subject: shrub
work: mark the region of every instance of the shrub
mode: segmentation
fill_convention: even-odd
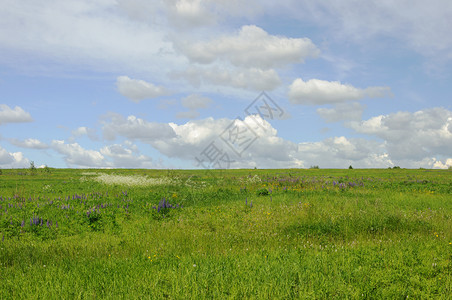
[[[269,195],[269,191],[267,189],[263,188],[256,191],[256,193],[257,196],[265,196]]]

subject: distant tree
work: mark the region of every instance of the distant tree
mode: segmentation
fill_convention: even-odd
[[[310,169],[319,169],[319,166],[317,165],[313,165],[315,166],[311,166]]]
[[[35,175],[36,173],[36,169],[34,161],[32,161],[31,160],[29,169],[32,175]]]
[[[350,165],[348,169],[353,169],[352,165]]]

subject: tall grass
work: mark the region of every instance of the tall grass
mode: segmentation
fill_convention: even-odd
[[[430,298],[449,299],[452,289],[452,173],[448,171],[414,170],[312,170],[155,171],[151,170],[103,170],[92,176],[84,170],[52,170],[51,174],[23,175],[20,170],[3,170],[0,184],[0,299],[69,298],[73,299],[114,298],[184,299],[191,298],[239,299],[384,298]],[[163,181],[157,185],[130,185],[127,178],[151,178]],[[102,174],[122,177],[123,181],[107,184],[94,180]],[[155,208],[162,199],[179,208],[159,211]]]

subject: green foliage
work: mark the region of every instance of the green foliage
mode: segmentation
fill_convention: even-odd
[[[352,165],[350,165],[348,169],[353,169]]]
[[[361,298],[374,299],[413,298],[417,299],[442,298],[452,293],[451,253],[452,249],[452,172],[445,170],[353,170],[323,170],[316,172],[305,170],[190,170],[72,170],[52,169],[51,176],[45,171],[39,171],[32,177],[19,170],[4,170],[0,183],[0,299],[57,298],[63,298],[238,299]],[[100,173],[114,175],[121,180],[111,184],[97,180]],[[130,185],[141,178],[140,184]]]
[[[269,190],[265,188],[260,188],[262,189],[258,189],[256,192],[256,195],[259,196],[265,196],[269,195]]]
[[[37,171],[33,160],[32,162],[31,160],[29,170],[31,175],[36,175],[36,171]]]
[[[46,174],[51,174],[51,170],[46,164],[42,170],[43,173]]]

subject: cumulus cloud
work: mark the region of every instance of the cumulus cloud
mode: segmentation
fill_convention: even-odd
[[[126,143],[129,145],[125,145],[115,144],[106,146],[100,149],[100,153],[105,157],[113,161],[111,161],[110,165],[115,168],[151,168],[155,167],[152,161],[152,158],[148,156],[139,153],[138,149],[132,143]]]
[[[176,117],[179,119],[193,119],[199,117],[200,113],[196,110],[201,109],[208,108],[212,102],[213,101],[209,98],[198,94],[192,94],[188,96],[181,99],[181,103],[184,107],[189,109],[189,111],[186,111],[177,113]]]
[[[180,43],[177,45],[179,50],[183,53],[193,62],[204,64],[210,64],[217,60],[226,61],[237,67],[241,67],[267,69],[284,66],[289,64],[304,62],[305,58],[316,57],[319,53],[318,49],[309,38],[290,38],[271,35],[259,27],[252,25],[241,27],[237,34],[228,36],[224,36],[207,42],[189,43]]]
[[[130,141],[126,141],[122,144],[113,144],[105,146],[98,150],[91,150],[83,148],[79,143],[68,143],[62,140],[54,140],[51,145],[52,149],[62,155],[65,162],[69,167],[86,168],[154,168],[159,166],[154,164],[152,158],[146,155],[141,154],[137,146]]]
[[[342,136],[329,138],[319,142],[306,142],[298,144],[298,151],[297,156],[302,161],[304,166],[307,167],[314,165],[319,165],[320,167],[337,168],[345,168],[351,165],[360,168],[386,168],[394,165],[390,157],[386,152],[384,147],[384,143],[380,142],[363,139],[349,139]]]
[[[300,78],[296,78],[289,87],[289,100],[294,104],[303,104],[314,105],[331,104],[354,100],[359,100],[365,98],[377,98],[391,96],[391,92],[389,87],[370,87],[363,89],[357,88],[348,84],[343,84],[338,81],[327,81],[316,79],[312,79],[305,82]]]
[[[449,129],[452,123],[452,112],[444,108],[433,108],[414,112],[399,112],[386,115],[381,115],[359,122],[352,122],[348,125],[357,132],[378,137],[385,141],[387,150],[391,157],[395,159],[401,160],[405,159],[420,160],[426,157],[443,156],[450,156],[452,147],[452,134]]]
[[[171,1],[164,1],[168,8],[170,21],[179,28],[190,28],[200,26],[213,25],[215,22],[215,17],[213,13],[206,7],[206,1],[196,0],[169,0]]]
[[[192,161],[194,167],[203,167],[195,160],[205,153],[213,142],[220,154],[228,153],[231,168],[244,168],[249,167],[272,168],[307,167],[313,165],[332,168],[344,168],[350,165],[361,168],[391,167],[397,165],[409,168],[428,168],[443,166],[437,161],[443,161],[450,156],[450,149],[452,149],[452,135],[447,128],[452,121],[451,112],[444,109],[437,109],[433,111],[419,112],[401,118],[396,123],[393,116],[383,116],[365,121],[350,121],[346,123],[359,133],[369,134],[378,138],[374,140],[360,138],[332,137],[316,142],[295,143],[278,136],[277,130],[269,123],[258,115],[248,116],[243,120],[226,118],[218,119],[209,118],[189,121],[183,124],[169,123],[160,123],[159,126],[168,126],[172,129],[171,134],[151,138],[147,135],[134,135],[134,138],[151,146],[166,157]],[[110,134],[131,139],[131,132],[145,132],[150,123],[143,120],[136,122],[126,130],[116,125],[126,122],[126,118],[117,117],[121,122],[112,119],[103,125],[113,131]],[[238,151],[236,146],[243,143],[245,148]],[[133,116],[129,116],[127,120],[138,120]]]
[[[8,123],[14,123],[29,122],[33,121],[33,120],[30,114],[22,109],[21,107],[17,106],[16,105],[13,109],[8,106],[9,105],[4,104],[0,104],[0,125]]]
[[[255,68],[243,69],[245,68],[219,68],[218,66],[208,67],[198,67],[192,66],[183,71],[173,72],[171,73],[171,77],[176,79],[181,78],[186,80],[195,87],[199,87],[203,84],[209,84],[244,89],[262,91],[262,90],[271,91],[280,85],[281,81],[276,71],[272,69],[266,70]]]
[[[444,164],[442,161],[436,161],[433,166],[433,168],[444,169],[452,168],[452,158],[448,158],[447,161],[446,159]]]
[[[116,136],[120,135],[132,140],[135,139],[139,139],[145,141],[149,141],[166,138],[171,138],[175,136],[174,130],[169,124],[148,122],[140,118],[133,116],[129,116],[125,118],[119,114],[111,113],[104,122],[103,129],[103,136],[108,140],[112,140],[116,138]]]
[[[212,141],[216,141],[225,151],[232,151],[221,137],[229,134],[227,130],[233,123],[239,121],[226,118],[218,119],[209,118],[200,120],[192,120],[180,125],[175,123],[161,124],[170,126],[174,135],[150,139],[144,136],[137,139],[150,145],[164,155],[171,158],[178,158],[195,162],[195,157],[201,153]],[[250,147],[250,152],[243,153],[243,156],[236,158],[233,167],[246,166],[251,162],[250,157],[257,158],[261,162],[265,161],[269,167],[271,162],[280,161],[290,164],[289,152],[296,150],[296,145],[290,142],[277,137],[277,132],[269,123],[264,120],[260,120],[259,125],[255,120],[260,116],[248,116],[244,121],[259,137]],[[147,126],[144,121],[136,125],[135,130],[140,131]],[[129,132],[116,131],[114,134],[130,138]],[[109,123],[104,126],[111,128]],[[246,128],[242,126],[241,131]],[[260,126],[266,126],[262,129]],[[114,128],[119,129],[116,125]],[[231,134],[235,134],[232,130]]]
[[[89,167],[87,168],[96,167],[110,167],[104,156],[98,151],[85,149],[77,143],[72,143],[68,144],[61,140],[54,140],[51,144],[53,150],[63,155],[64,159],[68,166],[73,167]]]
[[[139,139],[147,143],[167,157],[193,161],[194,165],[200,167],[196,163],[195,157],[199,157],[213,141],[218,150],[229,155],[230,167],[234,168],[255,167],[304,167],[321,162],[338,167],[348,166],[352,162],[358,162],[358,166],[372,166],[372,162],[381,160],[381,165],[386,167],[391,165],[380,146],[376,147],[376,141],[366,145],[366,140],[350,141],[343,137],[329,140],[317,144],[315,143],[297,144],[279,137],[276,129],[272,127],[270,123],[262,119],[257,115],[246,117],[243,121],[224,118],[220,119],[209,118],[200,120],[192,120],[180,125],[173,123],[169,124],[176,135],[170,138],[146,139]],[[232,140],[234,136],[241,140],[239,144],[252,138],[252,142],[241,152],[232,146]],[[240,136],[245,130],[251,130],[247,136]],[[374,154],[378,147],[382,153]],[[234,127],[239,123],[242,127]]]
[[[321,108],[317,109],[317,113],[328,123],[343,121],[360,121],[362,118],[362,114],[364,110],[364,106],[359,103],[355,102],[353,103],[341,103],[336,105],[332,108]]]
[[[141,100],[155,98],[169,94],[164,88],[142,80],[132,79],[126,76],[119,76],[116,83],[119,91],[122,95],[135,102],[140,102]]]
[[[0,167],[5,168],[24,168],[29,166],[30,162],[27,158],[25,158],[22,152],[12,152],[14,153],[9,152],[5,149],[0,146]]]
[[[83,136],[87,136],[88,138],[92,140],[96,140],[98,139],[95,129],[90,128],[83,126],[81,127],[79,127],[71,132],[73,138],[78,138]]]
[[[11,144],[12,144],[19,147],[34,149],[46,149],[50,147],[46,144],[36,139],[30,138],[24,140],[22,141],[14,138],[9,140]]]

